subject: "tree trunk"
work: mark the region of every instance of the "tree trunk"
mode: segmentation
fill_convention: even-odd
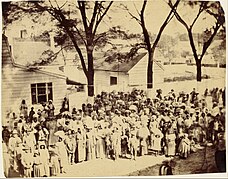
[[[201,60],[197,60],[196,62],[197,70],[197,81],[200,82],[201,82],[202,77],[200,76],[202,75],[201,68]]]
[[[93,50],[91,49],[87,49],[88,66],[88,75],[87,79],[88,85],[88,95],[89,97],[93,97],[94,95],[94,75],[93,60]]]
[[[147,88],[149,89],[153,88],[153,62],[152,58],[153,56],[151,52],[149,50],[148,55],[148,60],[147,75]]]
[[[90,72],[88,73],[89,75],[87,79],[88,85],[88,96],[93,97],[94,95],[94,72]]]

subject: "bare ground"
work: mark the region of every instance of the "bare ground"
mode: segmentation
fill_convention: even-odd
[[[191,155],[186,159],[180,159],[179,157],[175,157],[174,160],[176,164],[173,170],[173,174],[176,175],[184,175],[193,174],[212,173],[218,173],[215,162],[214,157],[215,149],[212,147],[207,147],[203,149],[199,149],[196,153],[189,154]],[[138,170],[127,175],[129,176],[158,176],[159,174],[159,169],[161,165],[162,164],[157,164],[141,170]]]

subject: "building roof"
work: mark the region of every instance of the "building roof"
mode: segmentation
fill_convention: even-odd
[[[121,62],[115,61],[109,62],[105,61],[105,59],[104,58],[95,60],[94,63],[94,69],[97,70],[111,71],[116,72],[127,72],[133,68],[147,53],[145,52],[141,53],[140,53],[132,59],[127,61]]]
[[[11,64],[12,65],[15,67],[21,68],[25,70],[32,71],[34,71],[49,75],[64,79],[66,79],[66,76],[60,71],[58,71],[52,72],[48,70],[44,70],[37,67],[28,67],[24,65],[18,64],[15,62],[11,52],[10,47],[8,42],[8,38],[3,34],[2,35],[2,62],[3,66]]]
[[[98,58],[100,59],[96,58],[94,60],[94,70],[101,71],[121,72],[128,72],[141,60],[146,56],[148,52],[142,51],[143,52],[138,52],[138,53],[135,57],[130,60],[128,60],[121,62],[117,60],[107,61],[106,61],[104,57]],[[161,69],[164,70],[163,66],[160,62],[155,59],[153,59],[154,63]],[[80,61],[78,61],[78,64],[77,64],[80,69],[82,68]],[[86,61],[86,65],[87,67],[87,63]]]

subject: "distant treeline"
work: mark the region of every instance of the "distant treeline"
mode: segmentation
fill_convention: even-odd
[[[164,65],[171,65],[169,64],[174,65],[178,65],[182,64],[182,65],[187,63],[176,62],[170,62],[172,63],[168,62],[164,62]],[[202,67],[217,67],[217,64],[202,64]],[[220,68],[226,68],[226,64],[221,64],[220,62],[219,67]],[[190,66],[194,66],[196,65],[192,63],[188,63],[186,64]]]
[[[200,66],[205,67],[217,67],[217,64],[203,64]],[[226,68],[226,64],[219,64],[219,68]],[[186,64],[190,66],[195,66],[195,64]]]

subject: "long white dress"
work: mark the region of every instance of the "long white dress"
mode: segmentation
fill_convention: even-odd
[[[7,145],[5,145],[7,144],[3,142],[2,144],[3,154],[3,166],[5,177],[8,178],[9,176],[10,162],[10,156]]]
[[[58,153],[60,160],[60,167],[62,168],[62,172],[66,172],[66,169],[68,165],[68,158],[66,146],[64,142],[65,141],[60,141],[62,142],[57,142],[56,145],[58,152]]]
[[[23,153],[22,157],[21,162],[24,168],[24,177],[28,177],[30,178],[32,177],[31,173],[32,175],[32,170],[33,160],[31,160],[32,158],[32,154],[30,153]]]
[[[153,129],[152,138],[152,150],[159,151],[161,151],[161,139],[163,138],[163,134],[160,129],[156,128]]]
[[[80,132],[82,133],[77,133],[76,138],[77,145],[76,150],[76,162],[81,162],[85,160],[86,158],[86,137],[84,132]]]
[[[49,176],[50,174],[49,160],[50,158],[49,153],[47,149],[39,149],[41,163],[40,168],[40,175],[43,176]]]
[[[176,145],[175,142],[176,137],[175,134],[168,134],[167,137],[166,141],[167,143],[167,155],[170,156],[175,156]]]

